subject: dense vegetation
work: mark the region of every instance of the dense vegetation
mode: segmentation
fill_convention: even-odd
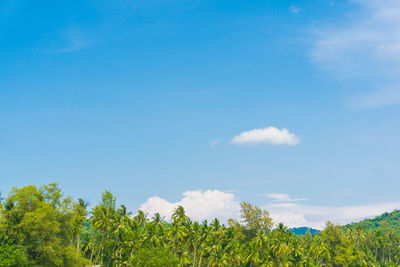
[[[186,216],[183,207],[177,208],[167,223],[159,214],[149,219],[141,210],[132,216],[123,205],[117,208],[115,198],[108,190],[103,193],[101,201],[90,212],[83,200],[73,201],[70,197],[65,197],[55,183],[41,187],[29,186],[12,189],[7,198],[1,200],[0,235],[0,266],[83,266],[91,264],[100,264],[104,266],[332,266],[400,266],[400,233],[388,227],[383,227],[377,231],[364,230],[360,224],[346,229],[328,222],[324,230],[315,234],[296,235],[282,224],[274,225],[267,212],[247,203],[241,203],[242,212],[240,220],[229,220],[228,225],[223,225],[216,219],[210,222],[194,222]]]
[[[359,222],[350,224],[345,226],[346,229],[358,227],[360,227],[364,230],[368,231],[372,230],[373,231],[384,231],[386,227],[400,233],[400,213],[399,209],[394,211],[389,213],[386,212],[381,215],[376,217],[372,219],[366,219]]]

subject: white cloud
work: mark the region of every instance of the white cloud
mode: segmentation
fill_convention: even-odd
[[[147,213],[151,216],[157,212],[169,219],[172,214],[174,209],[180,205],[184,207],[187,215],[191,218],[197,221],[201,221],[205,219],[211,220],[217,217],[222,221],[225,222],[230,218],[234,218],[238,217],[240,206],[238,201],[236,201],[233,193],[229,193],[216,190],[210,190],[202,191],[198,190],[196,191],[187,191],[183,193],[183,198],[177,202],[170,202],[157,196],[149,198],[146,202],[141,205],[140,209]]]
[[[273,145],[296,145],[299,143],[299,139],[295,134],[291,133],[286,129],[279,129],[275,127],[266,127],[268,128],[255,129],[248,131],[242,133],[236,136],[231,139],[231,143],[239,145],[246,144],[259,144],[263,143]]]
[[[268,211],[273,219],[275,224],[281,222],[290,227],[297,227],[306,226],[318,229],[323,229],[327,220],[344,225],[345,224],[359,221],[366,218],[370,218],[395,209],[400,209],[400,202],[393,202],[361,205],[345,206],[324,206],[301,204],[296,202],[304,199],[293,198],[286,194],[280,193],[270,193],[269,195],[274,201],[260,206]],[[198,190],[193,191],[187,191],[183,193],[183,198],[175,203],[156,196],[148,198],[146,202],[141,205],[140,209],[147,213],[151,216],[158,212],[168,220],[171,216],[174,209],[180,205],[184,207],[187,215],[194,220],[199,221],[206,219],[210,221],[215,218],[219,218],[222,222],[226,223],[229,218],[239,219],[240,215],[240,203],[236,198],[234,194],[217,190],[208,190],[204,191]]]
[[[312,58],[319,66],[333,73],[344,82],[352,81],[347,87],[352,87],[358,91],[349,103],[358,108],[373,108],[400,104],[400,0],[355,0],[351,2],[359,8],[350,14],[347,20],[339,26],[320,26],[315,29],[316,41],[312,50]],[[392,88],[387,91],[387,87]]]
[[[213,148],[221,142],[221,138],[219,138],[210,142],[210,147]]]
[[[300,9],[296,6],[292,4],[289,8],[289,11],[292,13],[296,14],[300,12]]]
[[[269,198],[273,199],[273,201],[280,202],[284,201],[289,202],[293,202],[309,200],[305,198],[291,198],[288,194],[280,193],[268,193],[263,195],[266,196]]]
[[[272,218],[273,218],[275,223],[283,222],[286,225],[293,227],[297,227],[306,226],[318,229],[323,229],[327,220],[329,220],[335,223],[344,224],[360,221],[365,218],[377,216],[384,212],[389,212],[400,208],[400,203],[396,202],[390,203],[383,203],[366,205],[350,206],[319,206],[305,205],[291,202],[293,203],[274,203],[265,205],[263,208],[269,211]]]

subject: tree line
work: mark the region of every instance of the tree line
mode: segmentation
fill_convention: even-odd
[[[389,227],[382,227],[377,230],[372,229],[364,230],[360,224],[345,228],[327,221],[325,229],[316,234],[296,235],[281,223],[275,225],[268,212],[245,202],[241,203],[241,219],[230,219],[226,225],[217,220],[199,222],[193,221],[186,215],[183,207],[177,207],[170,218],[164,218],[157,214],[150,218],[142,210],[132,215],[124,205],[117,207],[115,198],[108,190],[102,194],[101,201],[89,211],[88,206],[82,199],[75,200],[65,196],[55,183],[38,187],[31,185],[20,188],[13,188],[7,197],[1,199],[0,210],[0,266],[86,266],[95,265],[120,267],[125,266],[189,266],[197,267],[230,266],[400,266],[400,233]]]

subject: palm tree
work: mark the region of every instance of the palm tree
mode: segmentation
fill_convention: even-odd
[[[127,212],[126,206],[122,205],[120,207],[115,214],[115,219],[114,217],[112,228],[113,228],[113,232],[115,236],[115,240],[113,250],[112,248],[112,253],[109,258],[108,263],[108,267],[110,264],[111,260],[113,257],[117,260],[117,246],[120,239],[121,232],[127,228],[126,219],[127,216],[131,214]]]
[[[321,235],[317,235],[312,239],[309,252],[312,258],[317,264],[317,266],[322,266],[328,264],[331,260],[331,253],[330,253],[328,244],[327,244],[324,239]]]
[[[225,233],[225,230],[223,226],[222,226],[217,218],[215,218],[210,225],[210,231],[208,237],[208,244],[207,251],[209,255],[209,259],[208,266],[212,266],[216,264],[219,255],[221,255],[222,244],[221,243],[222,238]]]
[[[143,220],[138,220],[137,218],[133,218],[133,219],[127,221],[127,228],[128,226],[127,235],[127,241],[126,241],[129,248],[130,248],[129,257],[132,257],[135,249],[137,248],[139,243],[142,241],[142,237],[143,231],[142,232],[143,227],[141,227],[141,221]]]
[[[82,199],[78,199],[78,201],[75,205],[73,212],[74,216],[73,225],[73,237],[76,241],[76,257],[78,257],[80,249],[80,240],[82,228],[84,227],[86,220],[87,213],[86,209],[88,205],[88,204],[83,201]]]
[[[95,260],[96,264],[98,262],[100,255],[101,252],[103,248],[103,244],[105,236],[111,228],[114,223],[115,218],[114,217],[114,213],[112,209],[103,205],[98,205],[93,209],[93,213],[91,221],[93,225],[96,230],[100,231],[101,235],[101,240],[99,245],[97,254]]]
[[[263,258],[263,250],[265,249],[266,237],[263,231],[259,230],[256,234],[256,236],[251,240],[250,245],[250,249],[251,249],[250,253],[248,257],[248,261],[249,261],[251,266],[256,266],[260,263],[264,261]]]
[[[237,266],[238,266],[245,262],[246,257],[244,256],[243,245],[236,239],[231,239],[229,243],[228,251],[228,255],[230,260],[230,265]]]
[[[210,228],[208,225],[208,224],[207,220],[204,220],[201,225],[201,230],[199,234],[200,243],[199,247],[200,253],[199,257],[198,264],[197,266],[201,267],[201,265],[204,253],[207,249],[206,247],[207,247],[206,241],[208,238],[210,232]]]
[[[187,235],[187,229],[184,228],[182,223],[180,223],[180,220],[176,220],[172,222],[167,232],[167,237],[171,240],[172,244],[172,250],[175,256],[178,252],[178,248],[180,244],[182,244]]]
[[[187,217],[185,214],[185,211],[183,207],[182,206],[178,206],[174,211],[172,215],[172,221],[180,222],[181,223],[188,218]]]

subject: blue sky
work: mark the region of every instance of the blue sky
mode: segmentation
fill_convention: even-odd
[[[198,220],[218,215],[224,218],[237,215],[239,201],[247,201],[268,209],[275,219],[293,226],[307,225],[320,227],[327,218],[342,223],[400,208],[399,186],[400,76],[400,4],[394,0],[314,1],[239,1],[161,0],[135,1],[117,0],[108,5],[105,1],[24,1],[0,0],[0,169],[1,191],[5,194],[13,186],[58,182],[69,196],[83,198],[95,205],[103,189],[109,189],[132,210],[143,208],[150,214],[159,211],[166,216],[178,204],[184,205],[190,214]]]

